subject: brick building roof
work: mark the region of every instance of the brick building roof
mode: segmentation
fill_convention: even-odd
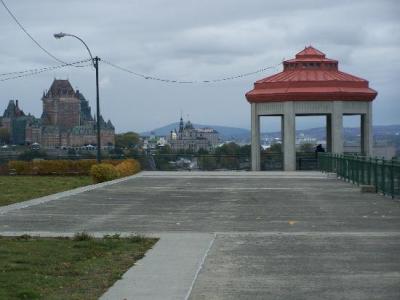
[[[70,80],[66,80],[54,79],[54,80],[50,88],[47,92],[43,97],[43,98],[56,97],[77,97],[75,92],[69,81]]]
[[[3,115],[4,118],[16,118],[20,117],[25,116],[25,114],[19,107],[18,100],[10,100],[7,107],[4,112]]]

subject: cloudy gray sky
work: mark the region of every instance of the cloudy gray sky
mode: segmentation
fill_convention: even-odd
[[[370,86],[380,92],[374,103],[374,124],[400,124],[400,100],[399,96],[400,64],[400,0],[323,1],[209,0],[125,0],[105,1],[5,0],[9,7],[31,34],[50,52],[65,61],[75,61],[87,58],[86,50],[78,41],[71,38],[56,40],[51,34],[62,31],[78,35],[86,41],[94,54],[106,60],[138,72],[154,76],[182,80],[194,80],[213,79],[248,72],[279,63],[283,58],[290,59],[306,45],[311,45],[326,53],[328,57],[339,60],[341,70],[370,80]],[[250,128],[250,107],[244,96],[245,92],[251,89],[254,81],[280,71],[281,67],[241,79],[212,84],[172,84],[142,79],[101,64],[100,73],[102,114],[113,121],[118,132],[130,130],[141,131],[158,127],[178,120],[181,111],[195,123],[222,125]],[[23,110],[41,116],[41,93],[49,87],[54,78],[69,79],[75,88],[79,88],[94,108],[95,92],[94,70],[90,68],[74,68],[70,67],[20,79],[0,82],[0,111],[4,109],[9,99],[19,99]],[[4,9],[0,5],[0,73],[16,71],[59,64],[37,47],[18,27]],[[299,118],[298,127],[308,127],[321,125],[321,118],[303,120]],[[273,121],[263,121],[264,129],[276,130],[278,125]]]

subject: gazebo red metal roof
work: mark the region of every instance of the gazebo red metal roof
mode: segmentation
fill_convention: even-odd
[[[296,54],[295,58],[283,62],[284,67],[283,71],[255,82],[254,89],[245,94],[249,103],[292,101],[373,101],[377,95],[376,91],[370,88],[367,80],[339,71],[338,66],[338,61],[326,58],[324,53],[310,46]]]

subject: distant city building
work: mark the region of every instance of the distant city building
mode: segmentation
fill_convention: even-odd
[[[44,148],[50,149],[55,148],[65,148],[97,145],[97,140],[96,119],[91,114],[91,109],[88,102],[79,90],[75,91],[68,80],[59,80],[55,79],[48,91],[43,93],[42,101],[43,103],[43,112],[41,118],[36,118],[31,115],[27,115],[20,109],[18,100],[10,100],[10,101],[3,115],[0,119],[0,128],[6,128],[10,136],[10,142],[13,144],[26,144],[30,145],[35,143]],[[100,117],[101,147],[113,147],[115,142],[115,129],[111,121],[105,122],[101,115]]]
[[[317,139],[313,137],[307,136],[303,133],[300,133],[296,138],[295,144],[297,145],[306,144],[312,144],[317,145]]]
[[[155,150],[155,149],[164,147],[167,143],[165,136],[157,136],[153,134],[149,135],[151,136],[144,136],[142,137],[142,141],[143,145],[142,148],[147,151]]]
[[[167,138],[167,140],[171,147],[172,151],[191,151],[196,152],[201,149],[209,151],[213,150],[217,146],[219,142],[219,133],[215,129],[209,128],[195,128],[189,120],[185,124],[181,116],[178,130],[173,130]]]

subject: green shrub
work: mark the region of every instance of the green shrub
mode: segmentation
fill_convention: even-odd
[[[112,164],[106,163],[101,163],[92,166],[90,172],[90,174],[94,182],[97,183],[113,180],[119,177],[119,173],[117,169]]]
[[[74,234],[73,239],[75,241],[86,241],[93,240],[94,238],[93,236],[88,233],[84,231],[82,232],[78,232]]]
[[[17,156],[19,160],[30,161],[33,159],[38,158],[42,158],[42,159],[47,157],[47,155],[45,152],[38,150],[27,150]]]
[[[32,237],[31,236],[27,234],[22,234],[24,235],[17,236],[16,239],[19,240],[30,240]]]
[[[133,243],[137,243],[144,242],[146,239],[146,237],[142,235],[130,235],[128,238],[129,241]]]
[[[116,233],[117,234],[109,235],[107,234],[103,236],[103,239],[108,240],[119,240],[121,237],[121,235]]]

